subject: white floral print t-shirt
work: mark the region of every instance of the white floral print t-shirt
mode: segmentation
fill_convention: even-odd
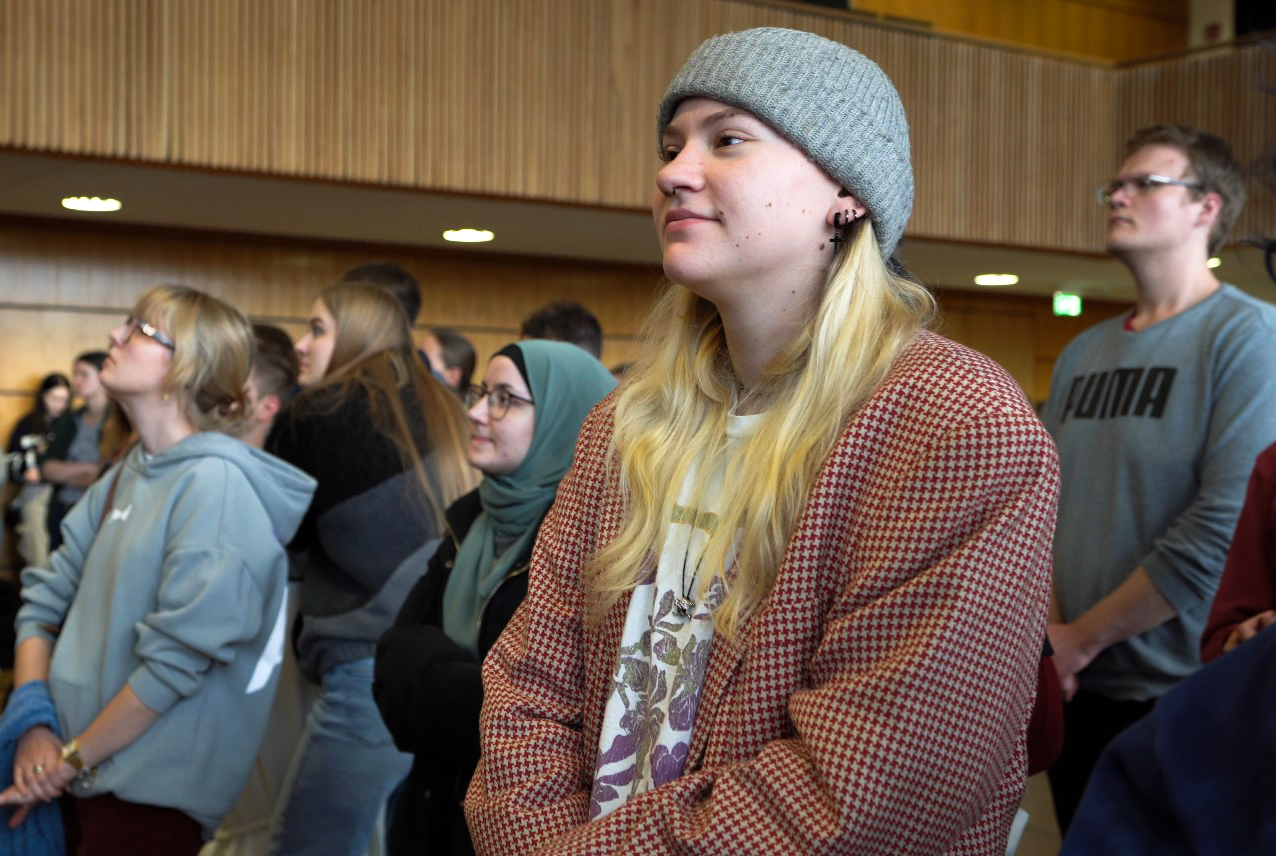
[[[684,771],[714,632],[712,614],[725,593],[717,582],[700,599],[695,596],[703,570],[698,560],[717,525],[723,475],[720,468],[710,475],[708,484],[699,485],[698,464],[692,467],[681,489],[654,575],[634,590],[628,609],[611,690],[605,710],[591,797],[590,820],[606,815],[633,796],[658,787],[680,776]],[[728,425],[728,443],[734,443],[750,434],[759,416],[732,416]],[[695,496],[699,496],[698,508],[688,507]]]

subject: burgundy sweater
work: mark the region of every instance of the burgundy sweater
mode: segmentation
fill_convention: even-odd
[[[1222,655],[1224,642],[1236,626],[1254,615],[1276,607],[1276,443],[1260,453],[1250,477],[1245,502],[1239,518],[1218,591],[1209,614],[1201,645],[1201,660],[1208,663]]]

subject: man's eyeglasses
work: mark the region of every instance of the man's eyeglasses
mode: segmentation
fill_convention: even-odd
[[[511,392],[507,388],[500,386],[489,390],[485,385],[471,385],[466,392],[465,405],[467,411],[475,406],[481,399],[486,398],[489,416],[493,420],[499,420],[504,418],[513,402],[518,402],[528,405],[534,405],[534,401],[517,395]]]
[[[1155,174],[1147,174],[1123,179],[1115,179],[1105,185],[1099,186],[1096,190],[1096,197],[1099,203],[1106,206],[1110,204],[1113,197],[1117,192],[1123,189],[1130,195],[1140,195],[1162,186],[1179,186],[1199,190],[1203,188],[1199,181],[1188,179],[1177,179]]]
[[[127,342],[135,332],[139,332],[143,335],[155,341],[171,351],[175,351],[175,345],[170,338],[148,322],[130,315],[126,319],[125,324],[127,331],[122,341]]]

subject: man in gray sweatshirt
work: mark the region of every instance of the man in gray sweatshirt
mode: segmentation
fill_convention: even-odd
[[[1060,828],[1065,831],[1099,753],[1116,734],[1150,710],[1157,697],[1199,666],[1199,638],[1220,578],[1249,473],[1258,453],[1276,438],[1276,309],[1218,281],[1206,262],[1223,244],[1245,200],[1242,172],[1224,140],[1183,126],[1153,126],[1136,132],[1117,177],[1099,191],[1107,212],[1107,249],[1130,269],[1139,295],[1133,313],[1095,325],[1069,344],[1056,362],[1044,420],[1059,447],[1062,483],[1054,550],[1054,597],[1049,635],[1065,694],[1065,744],[1050,777]]]

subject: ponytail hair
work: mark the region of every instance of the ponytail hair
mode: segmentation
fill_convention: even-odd
[[[215,431],[236,435],[247,416],[245,386],[254,351],[251,326],[240,310],[222,300],[192,288],[180,285],[160,285],[147,290],[138,300],[133,313],[165,333],[173,343],[173,355],[164,386],[166,392],[185,400],[185,416],[197,431]]]

